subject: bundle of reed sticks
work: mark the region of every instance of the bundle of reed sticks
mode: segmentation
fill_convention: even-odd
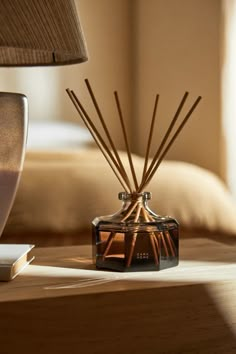
[[[158,94],[156,95],[146,150],[143,171],[141,181],[138,182],[133,162],[122,111],[117,91],[114,92],[114,96],[123,135],[132,177],[132,181],[128,176],[107,126],[91,86],[88,79],[84,80],[105,134],[107,141],[107,143],[103,138],[79,99],[73,90],[67,89],[66,90],[71,100],[87,128],[90,132],[95,142],[109,164],[124,190],[128,193],[135,195],[139,195],[150,182],[167,153],[179,134],[182,130],[193,112],[201,100],[201,95],[195,101],[172,136],[171,135],[183,107],[189,94],[187,91],[185,93],[179,105],[161,142],[157,149],[155,154],[150,163],[149,162],[149,158],[153,135],[156,119],[156,115],[159,98]]]
[[[133,220],[135,224],[143,220],[148,223],[154,221],[153,217],[147,212],[142,203],[142,192],[150,182],[167,153],[181,131],[184,127],[193,112],[201,100],[201,95],[197,98],[179,125],[175,132],[171,135],[179,116],[188,96],[188,92],[185,93],[176,111],[164,136],[160,143],[150,163],[149,158],[153,135],[156,119],[156,115],[159,98],[158,94],[156,95],[147,144],[141,181],[138,182],[133,162],[122,111],[117,91],[113,92],[123,135],[127,153],[132,180],[129,178],[104,119],[88,79],[84,80],[105,134],[107,143],[103,138],[79,99],[76,95],[73,90],[68,89],[66,90],[70,98],[84,123],[90,132],[94,140],[112,169],[124,190],[132,195],[131,202],[122,218],[121,222],[125,223],[131,215],[134,215]],[[175,257],[176,255],[175,247],[168,231],[161,232],[150,232],[149,237],[154,256],[155,264],[158,265],[159,261],[158,256],[160,253],[160,249],[163,245],[164,252],[166,257],[170,256]],[[126,267],[130,267],[132,259],[136,241],[138,234],[138,230],[133,229],[131,241],[131,245],[126,262]],[[117,232],[111,231],[104,248],[103,257],[103,261],[107,257]]]

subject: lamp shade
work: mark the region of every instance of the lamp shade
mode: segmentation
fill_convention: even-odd
[[[71,64],[84,62],[88,59],[86,46],[75,5],[74,0],[0,0],[0,66],[32,66],[45,65],[50,66]]]

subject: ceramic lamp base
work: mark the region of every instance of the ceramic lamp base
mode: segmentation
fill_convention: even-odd
[[[28,105],[26,96],[21,94],[0,92],[0,236],[1,236],[14,201],[22,170],[25,154],[27,134],[28,116]]]

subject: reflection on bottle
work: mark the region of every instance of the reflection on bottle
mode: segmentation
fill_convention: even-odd
[[[121,210],[117,213],[113,215],[96,218],[93,222],[93,257],[97,268],[101,268],[119,271],[137,271],[160,270],[178,265],[178,241],[179,227],[177,221],[170,217],[162,217],[153,213],[148,207],[147,202],[151,197],[149,192],[129,194],[125,193],[119,193],[119,197],[123,202]]]

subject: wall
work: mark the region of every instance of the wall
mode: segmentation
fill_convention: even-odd
[[[75,90],[79,94],[93,118],[96,122],[96,115],[85,85],[83,79],[88,78],[94,90],[95,94],[112,134],[115,138],[116,145],[121,148],[124,146],[113,93],[114,89],[118,91],[128,131],[131,113],[131,58],[130,54],[131,38],[130,22],[131,10],[131,2],[124,0],[101,0],[97,1],[91,0],[77,0],[77,4],[87,43],[89,54],[89,61],[83,64],[71,67],[64,67],[61,72],[61,109],[65,111],[65,115],[71,119],[77,119],[77,115],[67,97],[62,95],[64,88],[69,87]]]
[[[130,39],[130,25],[131,3],[126,0],[75,0],[79,12],[89,51],[89,61],[82,64],[62,67],[5,69],[0,67],[0,91],[20,92],[27,95],[29,103],[29,115],[31,120],[49,119],[54,120],[61,119],[78,122],[78,115],[64,90],[68,87],[73,89],[79,96],[95,121],[96,119],[92,105],[83,81],[85,77],[89,79],[108,124],[115,138],[117,147],[123,148],[123,142],[117,117],[113,91],[118,90],[126,119],[128,131],[131,113],[130,94],[131,76]]]
[[[58,103],[60,102],[59,91],[60,90],[58,85],[60,69],[58,68],[46,67],[42,68],[38,67],[30,68],[0,68],[0,91],[24,93],[27,96],[29,104],[29,115],[30,119],[38,120],[49,119],[53,120],[63,118],[63,116]]]
[[[62,79],[66,82],[73,82],[73,77],[78,80],[71,85],[80,88],[82,96],[86,98],[82,78],[87,76],[91,79],[99,99],[102,103],[107,116],[112,120],[110,126],[115,135],[119,147],[123,147],[120,129],[112,96],[112,92],[115,86],[120,93],[125,112],[125,116],[129,122],[130,134],[133,151],[141,155],[145,153],[148,131],[156,92],[160,92],[160,100],[158,110],[158,120],[154,138],[153,154],[176,109],[179,102],[186,90],[190,92],[184,113],[189,108],[198,95],[202,95],[203,99],[182,133],[168,154],[167,158],[187,161],[207,168],[224,177],[224,158],[221,115],[220,35],[221,5],[221,0],[132,0],[79,0],[78,4],[90,54],[89,62],[76,68],[78,74],[68,68],[64,70],[69,74]]]
[[[160,92],[160,101],[158,109],[158,120],[155,133],[153,153],[181,98],[187,89],[191,94],[187,102],[186,110],[199,94],[203,99],[184,131],[166,158],[188,161],[210,169],[218,174],[223,175],[222,168],[223,162],[220,91],[220,34],[221,0],[76,0],[89,51],[89,61],[82,64],[59,68],[0,69],[0,90],[24,92],[29,97],[30,119],[64,119],[78,122],[78,116],[64,90],[69,87],[77,92],[94,119],[97,120],[83,81],[87,77],[90,81],[105,117],[119,148],[124,147],[113,96],[113,90],[118,89],[134,152],[144,155],[155,93]]]
[[[226,166],[226,180],[235,199],[236,197],[236,145],[236,101],[235,97],[236,89],[236,45],[235,47],[236,39],[236,0],[228,0],[222,2],[222,24],[221,28],[222,32],[221,38],[222,50],[221,64],[222,68],[222,75],[221,79],[222,85],[222,91],[221,95],[222,99],[222,110],[221,114],[223,123],[224,133],[226,137],[226,146],[225,151],[227,163]]]
[[[185,91],[189,91],[190,95],[185,108],[189,108],[198,95],[202,95],[203,99],[176,143],[169,153],[167,158],[187,161],[210,169],[218,174],[222,174],[221,167],[221,126],[220,103],[220,20],[221,12],[220,1],[214,0],[136,0],[136,26],[135,37],[136,49],[134,56],[136,78],[133,90],[135,94],[135,113],[133,119],[133,126],[137,125],[135,131],[134,147],[137,152],[142,155],[145,150],[147,136],[154,103],[155,92],[160,94],[157,127],[155,133],[155,147],[157,146]]]

